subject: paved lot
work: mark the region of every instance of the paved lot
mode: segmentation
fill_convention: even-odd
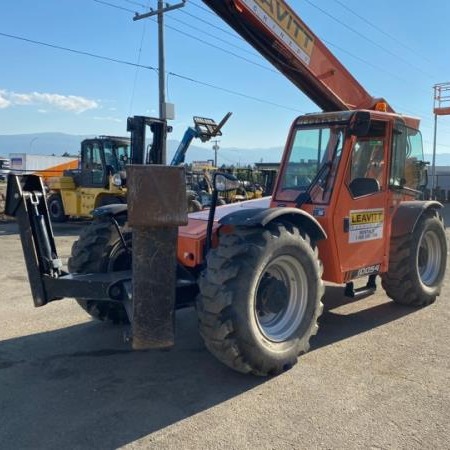
[[[321,319],[319,335],[314,339],[312,351],[300,359],[300,363],[287,373],[273,379],[261,379],[232,372],[218,362],[205,350],[197,332],[195,312],[188,309],[177,313],[177,345],[172,351],[132,352],[123,341],[121,329],[93,321],[71,300],[56,302],[43,308],[33,308],[18,236],[14,224],[0,223],[0,448],[84,449],[141,448],[198,449],[202,448],[259,449],[448,449],[450,445],[450,339],[449,281],[437,302],[429,307],[417,310],[395,305],[386,298],[381,289],[375,296],[354,303],[344,298],[340,287],[327,287],[325,299],[326,310]],[[75,223],[56,228],[60,256],[67,258],[73,241],[83,225]]]

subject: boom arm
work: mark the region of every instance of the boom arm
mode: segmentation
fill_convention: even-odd
[[[382,99],[374,99],[336,58],[318,38],[283,0],[202,0],[205,4],[215,12],[313,101],[325,111],[332,111],[356,109],[374,109],[376,104]],[[394,112],[388,104],[387,111]]]
[[[228,120],[232,113],[228,112],[218,124],[212,119],[200,117],[197,116],[193,118],[195,127],[189,127],[186,131],[174,155],[170,165],[175,166],[184,163],[186,153],[193,139],[198,138],[203,142],[207,142],[213,137],[222,135],[221,129]]]

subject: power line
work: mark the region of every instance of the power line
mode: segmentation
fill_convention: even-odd
[[[111,62],[118,63],[134,67],[137,67],[158,72],[157,68],[150,66],[134,63],[127,61],[100,55],[89,52],[74,49],[31,39],[23,37],[0,32],[0,36],[18,40],[37,45],[39,45],[68,52]],[[218,86],[211,83],[199,80],[173,72],[166,72],[166,74],[194,83],[234,95],[249,99],[281,108],[299,113],[303,112],[298,110],[298,109],[252,96],[236,91]]]
[[[205,7],[201,5],[199,5],[195,2],[192,0],[191,0],[188,2],[197,8],[206,12],[216,17],[217,17],[216,13]]]
[[[127,8],[122,7],[115,4],[110,3],[103,0],[93,0],[94,2],[108,6],[114,8],[132,13],[133,15],[135,11],[131,10]]]
[[[221,87],[205,82],[198,80],[172,72],[167,72],[171,75],[178,78],[208,87],[242,97],[263,103],[267,104],[298,113],[304,114],[304,112],[297,109],[266,100],[256,97],[245,94],[225,88]]]
[[[166,24],[166,27],[197,41],[228,54],[245,61],[256,66],[280,75],[279,71],[258,63],[221,47],[208,42],[202,39],[180,30],[177,28]],[[324,39],[323,42],[330,46],[337,48],[341,51],[371,67],[375,68],[402,82],[407,82],[407,80],[393,73],[362,58]],[[209,33],[194,27],[178,19],[171,17],[170,20],[176,20],[191,28],[211,36]],[[217,15],[211,11],[194,3],[190,0],[189,4],[190,4],[210,13],[217,17]],[[357,31],[349,27],[342,22],[338,21],[340,23],[353,31],[353,32],[358,33]],[[313,5],[325,14],[330,15],[318,7]],[[254,54],[262,59],[259,54]],[[374,42],[369,39],[369,42],[375,43]],[[241,47],[240,50],[244,50]],[[335,20],[334,17],[330,16]],[[228,43],[230,45],[234,44]],[[305,0],[309,2],[309,0]]]
[[[131,114],[133,104],[137,81],[139,67],[136,67],[135,72],[133,83],[132,91],[130,99],[129,114]],[[141,57],[143,44],[146,28],[145,23],[142,30],[142,32],[140,46],[138,52],[137,63],[140,64]]]
[[[202,39],[192,35],[177,28],[166,24],[166,28],[170,29],[179,33],[192,39],[200,42],[215,49],[223,52],[261,68],[268,71],[279,74],[280,73],[276,70],[240,55],[236,54],[236,53],[216,45],[208,42]],[[107,6],[114,6],[102,0],[93,0],[93,1],[101,3]],[[156,22],[156,19],[149,18],[154,22]]]
[[[429,62],[433,62],[425,56],[420,54],[413,48],[407,45],[401,41],[393,35],[384,30],[380,27],[369,20],[362,16],[339,0],[332,0],[335,2],[367,24],[382,34],[386,36],[394,41],[417,56],[422,58]]]
[[[218,26],[208,22],[207,21],[196,16],[195,15],[183,10],[178,11],[189,16],[194,19],[199,21],[207,25],[224,33],[238,40],[245,42],[245,40],[234,32],[229,31],[224,28]]]
[[[137,2],[132,0],[121,0],[123,1],[130,4],[134,5],[139,6],[145,9],[148,9],[148,6],[142,3]]]
[[[139,67],[155,71],[157,72],[157,68],[150,66],[138,64],[128,61],[100,55],[89,52],[78,50],[73,49],[68,47],[64,47],[59,45],[46,43],[42,41],[39,41],[15,35],[0,32],[0,36],[18,40],[55,49],[61,50],[73,53],[91,57],[102,60],[118,63],[135,67]]]
[[[381,49],[397,59],[403,62],[409,66],[422,73],[430,78],[434,78],[432,75],[413,65],[408,61],[386,48],[379,44],[362,33],[359,32],[334,16],[326,11],[315,4],[310,0],[303,0],[333,20],[341,25],[364,39],[369,42],[373,45]]]
[[[230,42],[226,41],[225,40],[210,33],[185,22],[179,19],[173,17],[168,18],[173,21],[175,21],[192,29],[200,32],[210,37],[235,48],[242,51],[250,54],[254,56],[259,56],[259,55],[252,51],[243,48]],[[208,24],[207,22],[200,19],[197,19],[204,23]],[[185,13],[192,17],[196,17],[187,13]],[[180,12],[185,12],[182,10],[180,10]]]

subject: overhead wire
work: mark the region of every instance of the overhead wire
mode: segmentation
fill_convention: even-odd
[[[133,0],[121,0],[129,4],[136,5],[134,6],[139,6],[143,8],[147,8],[147,5],[146,5],[142,3],[137,2]]]
[[[272,68],[265,65],[252,60],[227,49],[225,49],[217,45],[213,44],[193,35],[167,24],[167,18],[166,20],[165,27],[185,36],[202,43],[215,49],[220,51],[231,55],[263,69],[275,73],[279,73],[278,71]],[[106,6],[114,6],[102,0],[93,0],[93,1],[104,4]],[[158,21],[154,18],[150,17],[150,20],[156,23]],[[169,18],[169,20],[178,20],[180,19],[175,19]],[[193,28],[190,24],[189,27]]]
[[[133,13],[135,13],[135,11],[129,9],[103,0],[93,0],[94,2],[108,6],[114,8],[128,12]]]
[[[142,68],[158,72],[157,68],[150,66],[96,54],[90,52],[78,50],[58,45],[43,42],[15,35],[0,32],[0,36],[16,39],[30,43],[40,45],[73,53],[91,57],[112,62],[124,64],[138,68]],[[172,76],[207,87],[252,100],[300,113],[303,113],[298,108],[294,108],[274,102],[269,101],[219,86],[173,72],[167,72],[167,77]],[[102,0],[92,0],[97,3],[134,13],[134,11],[124,8],[118,6]],[[180,32],[192,38],[200,41],[208,45],[208,43],[187,33],[182,32],[173,27],[169,27],[176,31]],[[146,5],[129,0],[128,3],[132,3],[138,6],[146,7]],[[190,3],[206,11],[211,12],[205,8],[200,7],[191,1]],[[220,50],[225,51],[239,57],[239,56],[218,47]],[[361,58],[351,55],[360,60]],[[266,67],[260,66],[266,69]]]
[[[425,60],[429,62],[433,62],[429,58],[424,55],[420,54],[413,48],[407,45],[403,42],[390,33],[380,27],[371,21],[361,15],[347,5],[342,2],[343,1],[337,0],[332,0],[338,4],[358,18],[362,21],[370,26],[382,34],[394,41],[405,49]]]
[[[139,64],[128,61],[96,54],[89,52],[74,49],[58,45],[48,43],[11,34],[0,32],[0,36],[27,42],[35,45],[39,45],[72,53],[112,62],[145,69],[158,72],[157,68],[147,65]],[[245,94],[244,93],[221,87],[208,82],[203,81],[173,72],[165,72],[169,75],[175,77],[194,83],[242,97],[254,100],[259,102],[269,104],[284,109],[301,113],[298,109],[267,100]]]
[[[267,71],[279,74],[279,71],[272,68],[264,65],[245,57],[238,54],[232,51],[228,50],[199,38],[188,33],[178,29],[166,23],[165,26],[167,28],[177,32],[183,35],[220,51],[226,53],[244,61],[251,64],[263,69]]]
[[[211,23],[195,15],[188,12],[183,9],[176,10],[180,13],[184,14],[213,28],[222,32],[234,38],[243,42],[246,42],[243,38],[234,32],[232,32],[224,28]],[[217,17],[215,13],[213,13],[216,17]]]
[[[122,64],[130,66],[144,68],[158,72],[158,68],[147,65],[138,64],[128,61],[119,59],[96,54],[89,52],[58,45],[19,36],[6,33],[0,32],[0,36],[18,40],[55,49],[61,50],[94,58]]]
[[[132,109],[133,105],[136,87],[139,67],[136,67],[135,72],[130,100],[129,110],[129,114],[131,114]],[[137,61],[138,64],[140,64],[141,57],[142,53],[142,49],[146,30],[145,22],[142,31],[141,40],[138,52]]]
[[[228,45],[232,47],[240,50],[246,53],[250,54],[254,56],[259,56],[258,54],[253,51],[246,49],[243,48],[237,45],[224,40],[220,37],[213,35],[213,34],[185,22],[172,16],[167,18],[171,21],[174,21],[186,26],[192,29],[200,32],[210,37]],[[206,21],[202,21],[202,22],[207,23]],[[182,9],[178,11],[182,12]],[[189,15],[193,17],[195,16]]]
[[[371,39],[364,34],[358,31],[353,28],[326,11],[322,8],[318,6],[310,0],[303,0],[307,3],[327,16],[347,29],[351,31],[377,47],[399,60],[430,78],[434,78],[431,74],[412,64],[407,60],[396,54],[390,50]]]
[[[229,50],[208,42],[170,25],[166,23],[166,27],[197,41],[228,54],[269,71],[281,75],[279,71],[258,63]],[[369,61],[346,50],[329,41],[323,40],[327,45],[332,46],[338,49],[342,52],[367,65],[375,68],[402,82],[407,82],[407,80],[382,67],[375,65]],[[188,3],[217,17],[216,13],[202,6],[200,6],[191,0]],[[200,30],[178,19],[169,18],[169,20],[173,20],[178,21],[189,27],[194,28],[198,31],[208,34],[204,30]],[[315,7],[325,14],[333,18],[333,17],[317,6],[313,5]],[[343,25],[346,26],[342,21],[337,21]],[[254,54],[262,59],[259,54]],[[304,0],[306,1],[311,4],[310,0]],[[357,33],[358,32],[349,27],[353,31]],[[178,11],[183,11],[183,9],[179,9]],[[155,22],[157,20],[151,19]],[[234,44],[228,43],[230,45]],[[368,40],[372,42],[374,41]]]
[[[238,96],[274,106],[288,110],[303,114],[304,112],[299,110],[298,108],[289,107],[281,104],[245,94],[205,82],[181,75],[173,72],[169,72],[170,75],[175,77],[189,81],[198,84],[216,89],[224,92],[231,93]]]
[[[395,57],[401,60],[415,69],[430,77],[431,75],[406,61],[402,58],[346,24],[328,13],[321,8],[314,4],[309,0],[304,0],[317,9],[346,28],[357,34],[369,42]],[[385,69],[370,62],[327,40],[322,40],[328,45],[337,49],[342,52],[367,65],[385,73],[398,80],[403,82],[407,82],[407,80],[390,71]],[[385,35],[419,56],[415,51],[390,34],[368,20],[338,0],[333,0],[337,3],[379,32]],[[169,28],[177,32],[224,52],[245,60],[250,63],[260,66],[259,64],[241,56],[191,35],[172,26],[166,25]],[[234,33],[210,23],[194,15],[187,12],[183,9],[178,9],[179,12],[240,40],[245,41],[243,38]],[[185,22],[171,17],[170,19],[180,23],[188,27],[211,37],[216,37]],[[190,0],[189,4],[216,17],[218,16],[206,7],[198,5],[195,1]],[[131,0],[122,0],[142,7],[147,7],[141,3],[135,2]],[[226,42],[229,45],[237,48],[242,51],[247,51],[233,44]],[[427,114],[414,112],[413,115],[422,116]],[[214,87],[208,83],[199,83],[209,87]],[[177,76],[173,73],[168,73],[167,80],[169,80],[169,75]],[[224,88],[219,88],[220,90],[231,91]],[[193,80],[187,76],[186,79]],[[254,100],[256,98],[249,96]],[[425,125],[426,129],[430,127]],[[275,106],[282,106],[278,104]],[[428,119],[421,119],[424,121]]]

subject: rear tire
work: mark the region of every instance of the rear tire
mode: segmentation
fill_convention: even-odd
[[[323,284],[321,279],[322,267],[317,254],[317,249],[307,234],[290,224],[272,223],[265,228],[237,229],[232,233],[220,236],[218,247],[210,252],[207,258],[207,267],[198,281],[200,292],[197,303],[200,331],[206,346],[213,355],[228,366],[240,372],[264,376],[277,374],[289,369],[297,362],[297,357],[309,350],[309,340],[318,330],[317,320],[322,311]]]
[[[419,220],[413,233],[392,239],[390,247],[389,271],[381,276],[383,287],[389,297],[395,302],[403,305],[416,306],[423,306],[433,303],[440,292],[445,273],[447,260],[447,243],[444,226],[438,217],[427,212]]]
[[[131,263],[132,259],[131,252],[127,252],[120,239],[117,230],[109,220],[103,220],[95,219],[92,223],[83,230],[79,238],[72,246],[72,254],[68,261],[69,272],[74,273],[101,273],[118,271],[131,269]],[[95,299],[83,300],[77,299],[78,304],[90,315],[96,319],[104,321],[110,321],[117,324],[130,323],[125,308],[120,304],[111,302],[97,301]],[[131,232],[124,232],[124,238],[128,247],[131,248]]]
[[[63,204],[62,199],[60,194],[53,194],[49,196],[47,202],[48,208],[51,221],[57,223],[62,223],[67,221],[68,217],[65,213]]]
[[[189,200],[188,205],[188,212],[197,212],[202,211],[203,208],[201,203],[197,200]]]

